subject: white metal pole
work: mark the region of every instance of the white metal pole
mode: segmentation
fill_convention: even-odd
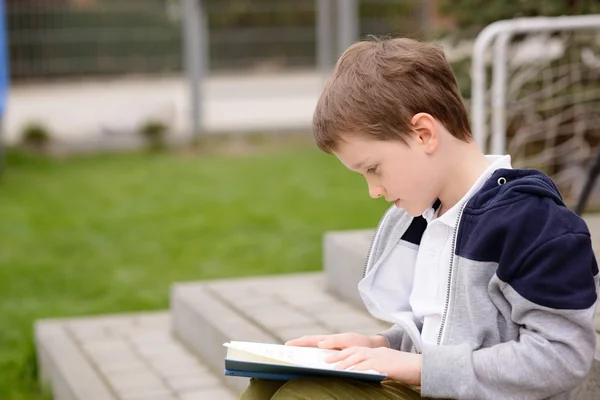
[[[512,36],[509,32],[504,32],[499,35],[494,44],[494,59],[492,91],[492,133],[491,154],[504,154],[506,151],[506,96],[507,74],[507,56],[508,44]]]
[[[317,58],[318,69],[323,76],[327,76],[333,67],[333,52],[334,44],[332,24],[333,18],[332,0],[316,0],[317,10],[316,36]]]
[[[190,90],[190,113],[191,131],[192,139],[197,141],[202,129],[202,82],[204,77],[206,60],[203,57],[206,52],[207,31],[202,10],[201,0],[182,0],[182,18],[183,22],[185,65],[186,73]]]
[[[341,54],[352,44],[359,39],[359,17],[358,0],[338,0],[337,4],[338,6],[337,12],[338,20],[337,26],[338,30],[338,53]]]

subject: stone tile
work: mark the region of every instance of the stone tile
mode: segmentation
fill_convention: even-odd
[[[315,290],[317,289],[312,288],[305,291],[291,291],[288,293],[280,293],[279,295],[284,302],[294,306],[303,307],[311,307],[320,308],[327,304],[335,303],[336,299],[332,296],[322,291],[322,289]]]
[[[154,346],[173,342],[173,338],[170,330],[163,330],[151,329],[140,327],[136,328],[128,333],[128,338],[130,342],[137,346],[142,346],[146,345],[150,346]]]
[[[151,395],[143,394],[141,398],[135,394],[131,397],[122,400],[180,400],[179,396],[167,394],[161,394]]]
[[[122,360],[115,359],[109,361],[97,362],[96,364],[99,370],[106,375],[110,375],[126,373],[140,372],[148,370],[148,366],[139,359],[122,361]]]
[[[335,333],[333,330],[319,326],[313,325],[302,327],[295,327],[275,329],[273,333],[284,343],[289,340],[298,338],[303,336],[310,335],[317,335],[330,334]]]
[[[140,315],[135,318],[135,323],[138,327],[145,328],[158,328],[162,331],[165,330],[169,330],[171,326],[171,318],[168,312],[161,312],[159,313],[152,313],[144,314]]]
[[[371,335],[376,334],[385,330],[390,327],[385,325],[370,325],[368,326],[348,326],[346,327],[342,326],[338,328],[336,333],[342,333],[349,332],[361,334],[366,335]]]
[[[127,342],[121,339],[113,338],[109,339],[90,341],[84,341],[80,346],[89,354],[93,354],[116,353],[130,351],[131,347]]]
[[[204,390],[184,393],[180,395],[181,400],[235,400],[238,398],[233,393],[228,390],[221,388],[213,388]]]
[[[156,373],[163,378],[167,380],[171,378],[178,378],[182,376],[188,376],[193,374],[200,375],[209,373],[208,367],[203,365],[199,365],[195,366],[179,366],[175,367],[156,370]]]
[[[200,374],[193,374],[174,376],[167,379],[167,385],[177,393],[182,393],[209,387],[213,388],[220,386],[221,380],[211,373],[202,373]]]
[[[344,302],[334,297],[333,300],[320,303],[306,304],[302,305],[301,307],[303,310],[312,314],[317,313],[346,313],[344,314],[352,313],[365,314],[367,310],[358,309],[354,306]]]
[[[151,368],[146,367],[146,369],[125,371],[117,374],[118,373],[107,374],[107,379],[112,383],[116,385],[121,386],[125,385],[130,382],[140,382],[145,383],[150,381],[154,381],[161,382],[161,381]]]
[[[124,314],[122,315],[118,315],[100,316],[88,318],[79,318],[68,323],[69,327],[76,329],[81,328],[109,328],[125,326],[133,326],[134,320],[134,316],[131,314]]]
[[[124,338],[130,337],[128,336],[138,328],[132,324],[128,324],[124,323],[121,325],[117,325],[111,326],[106,328],[109,335]]]
[[[120,363],[125,364],[130,363],[134,363],[137,361],[141,361],[138,355],[134,353],[131,349],[126,349],[120,352],[87,353],[97,364],[105,364]]]
[[[103,341],[107,340],[111,338],[111,334],[103,327],[99,326],[100,327],[84,327],[68,328],[72,335],[80,342]]]
[[[292,308],[279,305],[271,305],[269,306],[257,307],[251,310],[245,311],[243,312],[249,317],[270,329],[274,329],[288,327],[312,325],[314,321],[311,317],[307,315],[294,310]]]
[[[114,376],[108,380],[110,385],[118,392],[123,393],[135,391],[139,389],[152,389],[161,390],[166,389],[166,387],[161,379],[157,376],[149,372],[150,373],[144,373],[133,375],[125,374],[121,376]]]
[[[136,342],[135,347],[140,353],[149,356],[153,355],[170,354],[182,354],[186,355],[188,353],[184,347],[171,339],[171,342],[151,343],[147,342],[143,343]]]
[[[220,299],[224,299],[228,302],[235,304],[236,303],[240,303],[244,300],[251,299],[257,297],[257,293],[260,295],[266,295],[263,293],[254,291],[249,284],[242,282],[225,282],[227,283],[211,284],[207,284],[207,293],[212,296]]]
[[[326,312],[315,315],[315,318],[322,324],[333,329],[347,329],[348,327],[367,326],[377,326],[374,322],[374,318],[364,314],[359,314],[358,312],[346,313],[324,313]]]
[[[256,307],[262,307],[280,303],[280,299],[278,297],[268,294],[264,294],[249,292],[239,297],[235,302],[235,307],[241,310],[250,310]]]
[[[117,392],[121,400],[146,400],[150,398],[172,397],[174,395],[172,391],[168,389],[140,388],[136,388],[138,389]]]
[[[165,374],[171,371],[178,370],[195,369],[199,371],[206,369],[206,366],[202,364],[196,359],[191,356],[185,359],[177,357],[175,358],[162,358],[153,359],[148,361],[149,364],[153,369]]]
[[[149,353],[140,350],[139,353],[142,358],[149,363],[154,364],[154,362],[163,363],[176,364],[193,363],[197,360],[195,356],[190,354],[186,350],[182,349],[178,349],[174,347],[169,347],[164,349],[160,352],[153,352]]]
[[[37,324],[35,328],[35,336],[39,365],[38,363],[40,378],[43,385],[53,389],[56,400],[66,399],[65,395],[73,398],[70,393],[85,393],[90,394],[89,399],[116,400],[105,383],[92,364],[78,346],[78,344],[74,339],[65,329],[61,330],[47,324]]]

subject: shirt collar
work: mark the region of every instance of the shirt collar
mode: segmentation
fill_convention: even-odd
[[[475,194],[483,185],[488,178],[498,169],[511,169],[511,159],[510,155],[485,155],[490,164],[468,191],[461,199],[458,203],[444,213],[441,217],[437,217],[439,209],[439,203],[437,200],[431,207],[424,211],[423,215],[422,215],[428,224],[436,219],[448,226],[454,228],[457,222],[457,218],[461,208],[465,202]]]

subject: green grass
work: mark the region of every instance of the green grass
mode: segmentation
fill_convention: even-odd
[[[347,171],[335,158],[307,148],[284,148],[279,150],[247,155],[211,155],[137,154],[100,156],[63,160],[40,159],[11,154],[0,187],[0,399],[40,399],[35,376],[35,352],[32,342],[32,323],[39,318],[71,316],[168,308],[169,288],[172,282],[314,270],[321,269],[321,242],[324,231],[373,227],[387,206],[384,202],[370,200],[362,177]]]

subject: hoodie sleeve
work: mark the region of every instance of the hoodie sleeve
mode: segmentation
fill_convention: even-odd
[[[414,349],[414,344],[409,335],[403,328],[396,324],[388,329],[377,334],[384,336],[386,338],[389,348],[402,351],[410,352]]]
[[[512,218],[522,219],[523,224],[502,225],[494,234],[498,238],[504,238],[497,272],[490,285],[497,285],[498,300],[510,304],[510,318],[519,328],[519,339],[483,348],[473,349],[470,343],[436,346],[427,345],[423,347],[422,396],[468,399],[493,398],[539,399],[570,391],[582,383],[591,367],[596,345],[596,335],[593,324],[598,286],[598,270],[587,227],[578,217],[564,210],[551,214],[553,207],[546,202],[533,203],[534,210],[527,206],[515,209]],[[541,213],[534,218],[521,218],[520,212],[536,211]]]

